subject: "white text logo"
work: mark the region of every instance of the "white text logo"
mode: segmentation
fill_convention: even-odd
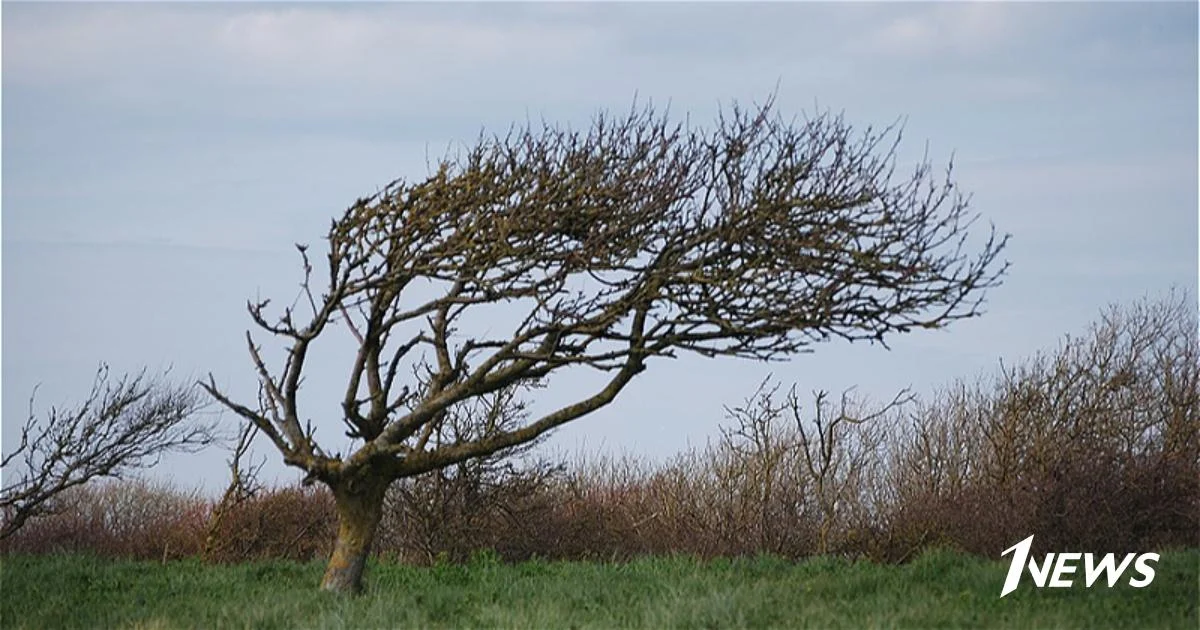
[[[1073,586],[1073,578],[1082,557],[1084,585],[1089,588],[1104,574],[1107,579],[1107,585],[1112,588],[1132,562],[1138,577],[1130,577],[1128,584],[1135,588],[1142,588],[1149,585],[1155,577],[1155,571],[1151,564],[1159,560],[1158,553],[1128,554],[1118,565],[1114,553],[1105,554],[1096,562],[1096,553],[1048,553],[1041,564],[1029,556],[1034,536],[1031,535],[1003,552],[1002,555],[1014,554],[1003,586],[1001,598],[1015,590],[1026,567],[1037,587],[1065,588]]]

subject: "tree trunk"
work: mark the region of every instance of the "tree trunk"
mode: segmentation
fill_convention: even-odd
[[[362,591],[362,578],[372,542],[382,515],[384,494],[390,484],[386,481],[356,479],[333,488],[339,524],[335,545],[321,584],[321,590],[339,593],[356,594]]]

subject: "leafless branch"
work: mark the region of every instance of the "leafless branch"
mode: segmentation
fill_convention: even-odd
[[[5,538],[14,533],[28,521],[52,509],[54,499],[64,491],[99,477],[121,477],[133,470],[154,465],[166,453],[175,451],[194,452],[215,440],[214,426],[195,417],[204,407],[202,396],[194,388],[170,384],[147,376],[145,371],[112,379],[106,365],[98,367],[89,396],[77,408],[51,408],[42,420],[34,414],[31,396],[29,417],[22,430],[20,445],[2,459],[6,482],[0,496],[0,509],[4,517],[0,538]]]

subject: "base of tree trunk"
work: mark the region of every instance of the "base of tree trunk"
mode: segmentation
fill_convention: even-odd
[[[347,594],[356,594],[361,593],[363,586],[362,580],[369,551],[357,552],[342,543],[339,538],[322,580],[320,588],[324,591]]]
[[[321,583],[321,590],[346,594],[356,594],[361,592],[363,587],[363,577],[372,542],[382,515],[383,499],[388,483],[378,483],[362,489],[353,484],[333,488],[338,515],[339,527],[333,551]]]

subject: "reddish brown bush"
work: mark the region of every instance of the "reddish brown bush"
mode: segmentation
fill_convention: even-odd
[[[542,461],[527,461],[522,465],[497,459],[483,458],[396,482],[385,499],[385,513],[377,534],[375,552],[411,562],[426,563],[441,559],[463,561],[480,550],[492,550],[507,559],[518,560],[537,555],[543,544],[529,524],[544,522],[551,510],[550,481],[561,473],[561,467]]]
[[[263,490],[230,508],[214,533],[217,543],[210,553],[210,559],[219,562],[236,562],[268,558],[281,558],[304,561],[328,556],[336,525],[332,495],[324,487],[294,486]]]
[[[1068,338],[1059,349],[975,382],[960,382],[907,409],[889,405],[874,413],[847,396],[834,405],[822,394],[807,408],[792,391],[764,385],[741,405],[727,410],[732,423],[714,443],[654,466],[630,457],[602,457],[564,467],[540,459],[493,457],[404,480],[391,488],[374,552],[408,562],[462,561],[486,549],[503,559],[620,559],[649,554],[683,553],[706,557],[771,553],[792,557],[828,553],[904,562],[931,544],[992,556],[1033,533],[1039,550],[1138,551],[1176,545],[1200,546],[1200,351],[1195,310],[1183,296],[1168,299],[1108,310],[1087,336]],[[133,482],[78,488],[59,499],[53,515],[35,522],[4,543],[5,552],[84,551],[149,559],[197,554],[206,527],[214,527],[213,559],[232,562],[267,557],[302,559],[327,556],[335,522],[332,499],[324,489],[290,487],[244,492],[221,519],[212,518],[214,503],[159,483]]]
[[[1035,356],[1014,369],[1004,369],[991,384],[959,385],[917,412],[914,423],[899,442],[890,467],[896,496],[887,519],[891,528],[947,542],[974,552],[992,555],[1033,533],[1035,547],[1053,550],[1133,551],[1170,545],[1200,545],[1200,355],[1195,308],[1188,296],[1172,294],[1167,299],[1108,309],[1085,337],[1068,337],[1054,354]]]
[[[209,506],[198,492],[181,491],[162,481],[131,480],[106,482],[76,487],[59,495],[44,518],[32,521],[3,542],[3,551],[25,553],[80,552],[144,559],[176,558],[195,555],[199,552]]]

